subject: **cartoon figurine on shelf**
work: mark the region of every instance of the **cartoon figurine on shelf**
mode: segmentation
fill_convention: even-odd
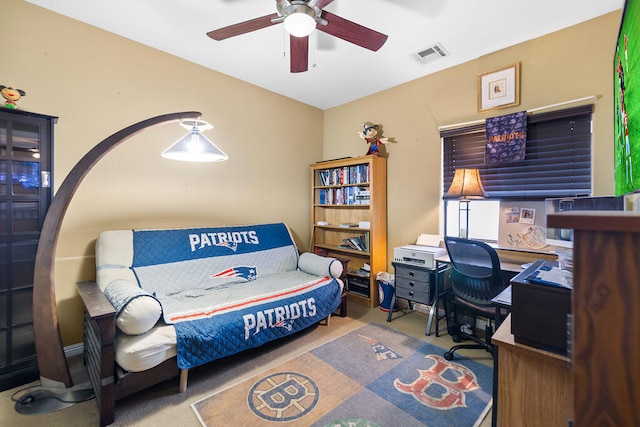
[[[369,144],[369,149],[365,155],[377,155],[380,153],[379,148],[379,144],[385,144],[389,143],[388,138],[381,138],[378,136],[378,132],[382,126],[372,124],[368,122],[362,123],[363,131],[357,134]]]
[[[16,109],[18,108],[16,103],[21,97],[27,95],[24,91],[20,89],[16,89],[0,85],[0,93],[5,100],[4,107],[12,109]]]

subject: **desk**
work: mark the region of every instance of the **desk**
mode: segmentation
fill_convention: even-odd
[[[519,373],[514,371],[515,367],[505,365],[520,363],[516,369],[528,370],[522,360],[527,361],[533,352],[552,356],[557,354],[530,347],[522,343],[516,343],[512,330],[512,316],[516,313],[523,316],[532,309],[524,304],[535,304],[536,298],[524,301],[520,295],[519,305],[512,307],[512,295],[513,287],[521,286],[527,276],[533,272],[544,261],[540,260],[534,262],[511,280],[511,284],[492,300],[496,307],[496,315],[502,310],[510,312],[513,307],[514,313],[508,316],[508,323],[504,327],[496,320],[496,331],[492,337],[492,342],[497,348],[494,354],[494,378],[493,397],[494,401],[492,426],[503,425],[513,425],[509,423],[522,413],[511,414],[515,409],[508,407],[514,405],[514,401],[507,401],[508,405],[504,406],[505,397],[500,398],[501,391],[509,381],[516,381],[511,383],[510,387],[517,383],[516,388],[522,387],[524,391],[526,386],[520,383]],[[544,331],[544,335],[554,336],[550,332],[551,324],[546,320],[557,318],[556,310],[549,311],[548,305],[540,304],[533,308],[535,312],[543,307],[548,309],[540,314],[541,318],[534,326]],[[522,356],[522,351],[518,353],[511,352],[511,348],[507,349],[500,349],[500,342],[512,344],[520,349],[528,349],[529,355]],[[499,409],[503,407],[507,414],[500,424],[499,419],[501,413]],[[530,425],[566,425],[566,420],[564,424],[543,424],[533,423]],[[509,374],[501,374],[507,370]],[[537,336],[541,333],[536,332]]]
[[[435,336],[439,337],[439,321],[441,317],[438,313],[441,297],[446,290],[446,285],[445,274],[449,267],[451,262],[448,255],[444,255],[435,258],[436,264],[435,269],[429,269],[433,274],[432,279],[435,283],[433,294],[427,301],[415,300],[414,301],[430,305],[426,335],[429,337],[434,319],[435,319]],[[523,270],[522,263],[530,263],[538,259],[548,259],[553,260],[557,259],[556,254],[527,251],[496,247],[496,251],[500,259],[501,270],[504,284],[508,284],[511,279]],[[396,297],[394,292],[394,296],[391,303],[392,309],[395,305]],[[390,310],[387,321],[390,322],[392,318],[392,312]],[[399,298],[405,298],[402,296],[398,295]],[[398,284],[396,277],[396,288]]]
[[[496,330],[500,327],[501,323],[500,321],[501,317],[501,310],[505,310],[508,315],[511,310],[512,294],[512,287],[513,286],[509,285],[495,297],[492,300],[496,308]]]
[[[511,329],[511,315],[509,315],[492,337],[492,343],[498,347],[499,362],[498,367],[497,402],[497,426],[515,426],[525,424],[535,426],[568,426],[568,420],[572,418],[573,386],[572,374],[568,357],[515,342]]]
[[[509,285],[495,297],[492,300],[495,306],[496,317],[495,322],[495,327],[496,333],[502,323],[500,319],[501,310],[505,310],[508,316],[511,310],[512,296],[512,286]],[[495,350],[493,354],[494,359],[493,374],[493,397],[492,420],[492,427],[497,427],[498,401],[498,350]],[[495,336],[495,332],[492,336],[492,345],[496,346],[494,340]]]

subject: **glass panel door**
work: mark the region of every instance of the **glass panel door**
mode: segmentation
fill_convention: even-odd
[[[0,111],[0,391],[17,386],[36,379],[38,375],[33,327],[32,308],[34,265],[40,230],[51,199],[50,182],[42,183],[42,172],[49,173],[51,169],[50,156],[52,141],[52,128],[55,118],[21,111]]]

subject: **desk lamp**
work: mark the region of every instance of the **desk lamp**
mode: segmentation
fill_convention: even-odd
[[[458,220],[459,228],[459,237],[464,238],[468,238],[469,232],[469,201],[476,199],[483,199],[487,196],[483,187],[478,169],[456,169],[452,182],[446,194],[447,198],[459,198],[459,204]],[[463,210],[465,213],[465,228],[462,228],[462,224],[460,220]]]

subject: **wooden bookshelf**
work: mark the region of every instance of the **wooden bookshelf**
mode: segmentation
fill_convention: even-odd
[[[312,185],[311,198],[311,251],[341,259],[348,259],[347,290],[349,299],[373,308],[379,305],[378,287],[376,280],[377,273],[386,270],[387,266],[386,158],[374,156],[359,157],[321,162],[311,165],[311,181]],[[371,267],[369,277],[363,277],[356,274],[366,263]],[[362,221],[368,223],[369,227],[361,226]]]

